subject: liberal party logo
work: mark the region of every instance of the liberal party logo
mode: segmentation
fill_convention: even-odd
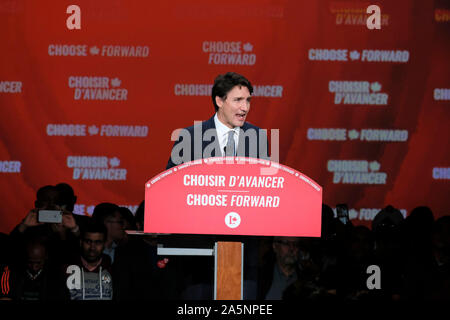
[[[228,227],[233,229],[238,227],[239,226],[241,222],[241,218],[239,214],[235,212],[229,212],[225,217],[225,223]]]

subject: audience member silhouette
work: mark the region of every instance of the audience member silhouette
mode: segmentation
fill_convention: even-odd
[[[10,296],[13,300],[43,301],[48,300],[64,300],[65,296],[65,292],[59,272],[59,265],[52,264],[48,255],[47,245],[44,238],[39,237],[27,239],[25,246],[24,256],[20,263],[16,267],[11,269],[10,286],[11,291]]]
[[[272,251],[268,252],[265,262],[261,267],[259,274],[260,276],[258,283],[258,295],[257,299],[276,300],[282,300],[284,290],[298,279],[298,269],[299,249],[300,243],[298,238],[292,237],[274,237],[272,244]]]
[[[97,221],[93,220],[84,226],[81,232],[80,239],[80,249],[78,254],[73,256],[69,263],[64,266],[62,271],[65,275],[64,283],[66,284],[66,291],[69,295],[71,300],[113,300],[113,280],[110,256],[103,254],[107,236],[107,231],[105,226]]]
[[[63,209],[69,212],[73,213],[74,211],[75,204],[77,200],[77,196],[75,194],[73,188],[69,184],[65,183],[59,183],[55,186],[58,191],[57,205]],[[86,215],[73,214],[77,225],[81,228],[90,220],[90,217]]]
[[[411,255],[406,268],[404,291],[404,298],[408,300],[414,299],[440,300],[444,299],[449,301],[450,297],[450,216],[442,216],[433,223],[430,234],[431,244],[428,251],[423,251],[420,255],[416,254]]]
[[[347,300],[366,300],[371,293],[367,285],[367,280],[368,276],[367,271],[368,267],[375,264],[374,250],[375,242],[371,230],[364,226],[357,226],[353,228],[349,237],[344,244],[344,250],[339,258],[337,277],[338,283],[337,293],[340,298]]]
[[[114,272],[116,298],[119,300],[159,300],[176,299],[180,298],[182,280],[179,276],[183,273],[176,270],[180,265],[176,263],[177,257],[173,256],[167,257],[157,256],[157,239],[155,235],[129,235],[128,240],[123,251],[124,255],[120,261],[115,267]],[[136,213],[134,223],[141,232],[144,224],[144,203],[142,202]]]
[[[134,218],[134,225],[136,226],[136,230],[141,231],[145,230],[144,229],[144,223],[145,205],[145,200],[143,200],[139,205],[135,213]]]
[[[413,209],[410,214],[405,220],[403,226],[403,235],[408,256],[417,256],[418,259],[421,259],[423,255],[427,255],[431,247],[431,234],[434,221],[434,217],[431,209],[425,206],[421,206]]]
[[[25,217],[13,230],[10,234],[14,249],[13,252],[17,253],[24,252],[25,248],[25,243],[30,239],[38,239],[47,243],[47,247],[49,259],[55,263],[62,263],[67,256],[78,246],[78,242],[80,231],[79,227],[76,222],[73,213],[59,206],[59,202],[60,196],[58,188],[54,186],[48,185],[38,189],[36,194],[35,207],[29,211]],[[62,212],[62,223],[45,223],[39,221],[39,210],[58,210]],[[15,260],[19,259],[16,254]]]
[[[116,256],[116,248],[124,241],[126,234],[125,235],[124,225],[125,223],[119,208],[116,204],[108,203],[99,203],[94,209],[92,216],[94,220],[102,224],[106,227],[107,231],[107,236],[105,244],[104,253],[110,256],[112,263],[114,263]]]
[[[124,230],[136,230],[135,221],[134,215],[133,214],[130,209],[129,209],[126,207],[119,207],[119,210],[123,219],[124,223],[124,227],[123,225]]]
[[[0,300],[69,300],[86,299],[148,300],[159,299],[212,299],[213,258],[207,257],[165,257],[157,255],[157,243],[163,240],[155,236],[135,234],[126,235],[125,230],[143,231],[145,201],[141,202],[134,216],[127,207],[120,207],[112,203],[100,203],[95,207],[92,217],[72,214],[78,197],[68,183],[59,183],[55,186],[47,185],[38,189],[33,207],[9,235],[0,234]],[[370,229],[362,225],[354,226],[351,221],[342,222],[328,205],[323,204],[321,238],[264,237],[252,242],[250,237],[238,237],[246,244],[247,254],[252,253],[249,261],[257,262],[257,272],[249,272],[256,264],[247,265],[244,274],[244,299],[327,300],[361,300],[368,301],[410,299],[450,300],[450,216],[441,216],[436,221],[431,208],[424,206],[415,207],[406,218],[399,210],[390,205],[382,209],[374,218]],[[38,220],[39,210],[62,210],[62,223],[43,223]],[[367,284],[369,266],[378,266],[381,272],[381,289],[371,290]],[[253,259],[259,249],[259,259]],[[250,244],[258,244],[256,251]]]
[[[0,233],[0,300],[12,300],[11,295],[10,283],[11,275],[11,266],[13,265],[13,261],[11,253],[11,241],[9,235],[4,233]]]
[[[390,300],[395,300],[399,299],[402,293],[404,274],[407,256],[404,249],[403,234],[404,218],[400,211],[389,204],[377,214],[372,222],[372,231],[374,232],[375,246],[375,264],[381,269],[383,274],[381,278],[381,292],[378,293],[379,297]]]

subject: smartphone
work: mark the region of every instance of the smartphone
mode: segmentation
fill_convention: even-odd
[[[38,213],[38,222],[51,223],[62,223],[62,211],[60,210],[39,210]]]
[[[348,208],[346,204],[337,204],[336,208],[337,214],[338,219],[345,225],[349,222],[349,217]]]

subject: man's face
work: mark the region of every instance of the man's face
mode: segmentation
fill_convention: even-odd
[[[91,233],[87,232],[80,241],[81,243],[81,252],[82,256],[86,261],[91,262],[95,262],[99,260],[104,249],[105,241],[104,234],[100,233]]]
[[[273,246],[274,251],[276,255],[277,261],[283,265],[292,265],[296,264],[298,260],[299,250],[299,242],[297,238],[291,237],[279,237],[274,241]]]
[[[33,274],[35,274],[44,268],[45,263],[47,259],[47,256],[45,247],[41,245],[37,244],[33,244],[27,247],[27,265],[28,271],[29,271]]]
[[[250,109],[250,104],[251,96],[249,91],[247,87],[243,86],[235,86],[229,91],[224,99],[216,96],[216,102],[219,108],[217,113],[219,120],[229,128],[240,127],[244,124],[247,115]]]
[[[110,216],[105,219],[104,223],[107,229],[109,239],[111,239],[114,241],[120,241],[125,236],[124,227],[125,222],[120,212],[116,211],[114,215]]]

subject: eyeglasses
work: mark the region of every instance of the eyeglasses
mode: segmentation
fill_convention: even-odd
[[[99,240],[83,239],[81,240],[88,245],[94,244],[95,245],[100,245],[104,243],[104,241]]]

